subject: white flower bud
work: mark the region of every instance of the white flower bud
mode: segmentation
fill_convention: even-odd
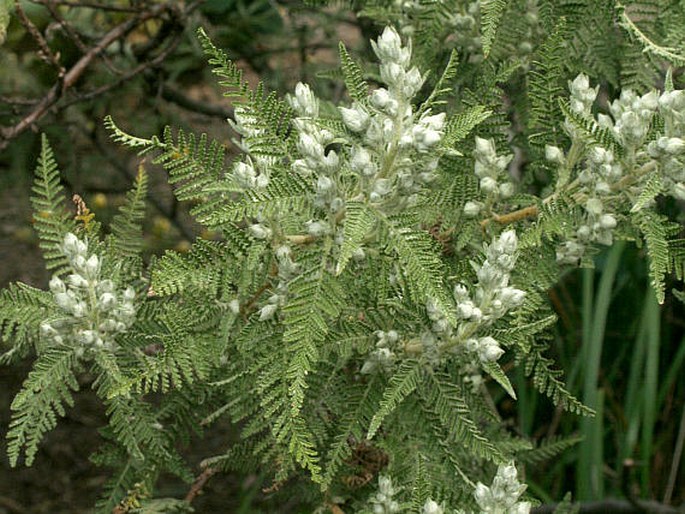
[[[295,98],[289,97],[291,106],[297,111],[300,116],[310,117],[314,117],[318,116],[319,109],[318,105],[318,101],[308,85],[299,82],[295,88]]]
[[[497,190],[498,186],[498,182],[493,178],[488,176],[480,179],[480,188],[484,193],[489,194]]]
[[[42,322],[40,326],[40,332],[43,337],[47,337],[56,334],[57,332],[52,325],[48,322]]]
[[[512,254],[516,251],[518,243],[517,236],[515,230],[507,230],[500,235],[498,241],[502,251],[508,254]]]
[[[54,295],[55,300],[58,306],[62,309],[67,311],[71,310],[72,306],[75,302],[75,301],[70,295],[65,292],[61,292]]]
[[[404,78],[405,79],[405,83],[403,88],[403,92],[406,98],[412,98],[421,88],[423,84],[424,80],[419,71],[417,67],[413,67],[406,75]]]
[[[278,308],[278,304],[268,304],[260,309],[260,315],[259,320],[262,321],[269,320],[273,318]]]
[[[615,217],[613,215],[609,214],[603,214],[600,218],[599,222],[601,227],[604,229],[612,229],[616,227],[617,225],[617,221]]]
[[[339,108],[345,125],[353,132],[361,132],[365,130],[368,125],[370,118],[367,112],[361,106],[355,106],[351,109],[341,107]]]
[[[545,148],[545,157],[548,161],[553,162],[557,164],[564,164],[565,158],[563,150],[556,146],[546,145]]]
[[[387,195],[391,190],[392,184],[390,179],[377,179],[374,184],[373,191],[377,193],[378,195],[383,196]]]
[[[405,71],[403,67],[396,63],[390,62],[388,63],[380,64],[380,72],[382,81],[386,84],[392,87],[399,85],[405,80]]]
[[[329,209],[331,213],[335,214],[339,212],[344,206],[344,201],[341,197],[336,197],[331,201]]]
[[[112,308],[116,305],[116,297],[111,293],[105,293],[100,296],[99,300],[99,304],[100,308],[104,310],[108,310]]]
[[[521,305],[526,295],[524,291],[514,288],[510,287],[505,287],[499,291],[499,298],[503,305],[507,308],[515,308]]]
[[[514,185],[510,182],[506,182],[499,185],[499,193],[500,197],[505,199],[511,197],[514,193],[515,189]]]
[[[230,310],[234,315],[238,315],[240,312],[240,303],[238,299],[234,299],[229,302],[228,306]]]
[[[124,291],[123,296],[124,300],[130,302],[134,300],[135,298],[135,290],[131,287],[127,287]]]
[[[476,217],[480,213],[483,206],[484,205],[480,202],[473,201],[469,201],[465,203],[463,210],[464,214],[468,217]]]
[[[333,189],[334,185],[333,180],[326,176],[322,175],[317,178],[317,189],[320,193],[324,193],[329,191]]]
[[[77,288],[84,288],[88,287],[88,281],[82,276],[78,274],[70,274],[67,279],[71,287]]]
[[[428,499],[424,504],[422,508],[422,514],[444,514],[444,510],[441,506],[431,499]]]
[[[680,200],[685,200],[685,185],[681,182],[677,182],[679,183],[675,183],[672,189],[672,192],[675,197]]]
[[[100,268],[100,262],[97,255],[93,254],[88,259],[85,264],[85,271],[87,275],[91,278],[95,278],[99,274]]]
[[[586,201],[585,206],[586,211],[591,214],[596,216],[601,214],[603,210],[603,204],[601,200],[597,198],[591,198]]]
[[[392,98],[387,90],[383,88],[380,88],[373,91],[372,95],[370,100],[372,105],[377,108],[382,110],[389,104]]]
[[[250,232],[256,239],[268,239],[271,237],[272,233],[271,229],[261,224],[254,224],[249,227]]]
[[[663,139],[668,139],[664,146],[664,151],[671,155],[677,155],[685,151],[685,139],[674,137],[669,138],[660,138]]]
[[[82,255],[77,255],[73,258],[72,263],[72,265],[75,270],[79,272],[85,272],[86,262],[86,258]]]
[[[403,49],[401,43],[401,39],[396,31],[393,27],[387,26],[376,42],[371,42],[373,48],[380,61],[385,62],[395,62],[404,66],[408,64],[410,57],[409,49]]]
[[[472,317],[475,307],[471,301],[465,301],[457,305],[457,314],[460,318],[464,319],[468,319]]]
[[[87,307],[85,303],[83,302],[76,302],[71,305],[71,311],[74,316],[75,317],[80,318],[85,316],[87,312]]]
[[[329,226],[325,222],[317,220],[312,220],[305,223],[307,230],[309,234],[315,237],[320,237],[329,232]]]
[[[66,287],[63,281],[59,277],[55,275],[49,282],[49,288],[53,294],[64,293],[66,292]]]

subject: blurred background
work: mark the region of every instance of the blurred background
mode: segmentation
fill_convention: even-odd
[[[228,122],[233,112],[205,60],[195,34],[199,26],[239,64],[252,84],[262,80],[267,88],[285,94],[299,80],[316,84],[317,95],[337,101],[343,94],[336,74],[338,41],[343,40],[355,55],[370,55],[368,40],[380,31],[369,18],[355,18],[349,5],[315,7],[289,1],[251,0],[161,1],[107,0],[0,0],[0,82],[0,287],[17,280],[44,288],[48,280],[32,229],[29,195],[42,131],[47,134],[54,149],[66,190],[81,195],[98,220],[106,224],[129,188],[142,159],[111,142],[101,120],[109,113],[125,131],[147,137],[161,132],[166,124],[211,135],[237,153]],[[531,492],[546,504],[560,501],[568,490],[582,502],[621,499],[628,507],[638,499],[648,500],[655,511],[667,513],[685,501],[683,445],[685,438],[685,318],[682,304],[672,295],[659,307],[650,288],[643,250],[619,243],[596,258],[596,268],[570,271],[548,295],[560,319],[553,343],[555,357],[573,394],[599,407],[595,419],[582,419],[556,409],[527,382],[521,370],[514,373],[519,402],[496,396],[503,418],[513,433],[547,441],[547,447],[522,464]],[[0,443],[0,513],[89,513],[107,474],[87,460],[100,441],[97,429],[106,422],[103,408],[84,386],[74,407],[46,439],[32,468],[9,469],[3,439]],[[190,219],[185,205],[176,203],[162,171],[146,163],[152,183],[145,229],[148,256],[172,249],[184,252],[195,238],[214,238]],[[193,504],[199,513],[304,512],[296,499],[275,505],[264,490],[271,483],[268,476],[216,475]],[[233,426],[218,423],[185,450],[192,463],[224,451],[238,436]],[[10,402],[29,370],[27,365],[0,369],[0,435],[8,425]],[[161,484],[159,495],[184,497],[189,485],[169,479]],[[577,442],[552,460],[555,438],[570,439]]]

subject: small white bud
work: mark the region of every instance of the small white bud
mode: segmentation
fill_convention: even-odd
[[[565,160],[564,151],[557,146],[547,145],[545,147],[545,157],[548,161],[559,164],[563,164]]]
[[[387,90],[383,88],[379,88],[372,92],[370,101],[373,106],[379,109],[383,109],[391,102],[392,98]]]
[[[616,227],[617,225],[617,221],[615,217],[613,215],[609,214],[603,214],[600,218],[599,222],[601,227],[604,229],[612,229]]]
[[[59,277],[55,275],[49,282],[49,288],[53,294],[64,293],[66,292],[66,287],[63,281]]]
[[[499,185],[499,194],[501,198],[505,199],[511,197],[514,193],[515,189],[514,185],[510,182],[506,182]]]
[[[300,116],[310,117],[314,117],[318,116],[318,101],[308,85],[299,82],[295,88],[295,97],[290,99],[291,106],[297,111]]]
[[[317,190],[322,193],[327,192],[333,189],[334,185],[333,181],[327,176],[322,175],[317,178]]]
[[[254,224],[249,227],[250,232],[256,239],[269,239],[272,233],[271,229],[261,224]]]
[[[238,299],[234,299],[229,302],[228,306],[230,310],[234,315],[238,315],[240,312],[240,303]]]
[[[97,255],[93,254],[88,259],[85,264],[85,271],[87,275],[91,278],[95,278],[99,274],[100,268],[100,262]]]
[[[585,206],[586,211],[591,214],[596,215],[600,215],[603,210],[603,204],[601,200],[597,198],[591,198],[586,201]]]
[[[368,125],[370,118],[367,112],[359,106],[356,106],[350,109],[342,107],[339,108],[345,125],[353,132],[361,132],[365,130]]]
[[[377,179],[374,184],[373,191],[377,193],[378,195],[383,196],[387,195],[391,190],[392,184],[390,179]]]
[[[108,310],[112,308],[116,305],[116,297],[111,293],[105,293],[100,296],[99,301],[100,307],[104,310]]]
[[[412,98],[421,88],[423,84],[424,80],[419,71],[417,67],[413,67],[405,76],[405,83],[403,88],[403,92],[406,98]]]
[[[324,235],[324,234],[328,233],[329,229],[328,224],[322,221],[316,220],[316,221],[312,220],[305,223],[306,227],[309,234],[315,237],[319,237]]]
[[[264,321],[273,318],[278,308],[278,304],[268,304],[260,309],[260,315],[259,320]]]
[[[480,202],[473,201],[469,201],[465,203],[463,210],[464,214],[468,217],[476,217],[480,213],[483,206],[484,205]]]
[[[498,187],[498,183],[493,177],[486,176],[480,180],[480,186],[481,190],[487,194],[494,192]]]

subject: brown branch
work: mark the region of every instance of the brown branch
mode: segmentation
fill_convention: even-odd
[[[579,503],[579,512],[583,514],[602,514],[606,513],[623,514],[641,514],[645,513],[662,514],[683,514],[683,509],[669,506],[653,501],[638,500],[636,505],[624,500],[616,500],[611,499],[600,501]],[[532,514],[550,514],[554,512],[558,505],[551,504],[545,505],[532,509]]]
[[[494,221],[500,224],[504,225],[512,223],[526,218],[535,217],[539,214],[538,206],[532,205],[504,215],[499,215],[495,214],[490,218],[481,221],[480,223],[482,228],[485,228],[490,222]]]
[[[91,2],[72,1],[60,0],[53,1],[51,0],[30,0],[34,3],[42,5],[45,5],[49,2],[61,6],[65,6],[75,8],[87,8],[108,11],[130,13],[139,13],[142,9],[134,7],[127,7],[115,6]]]
[[[101,38],[99,42],[80,58],[65,74],[61,83],[55,84],[31,112],[18,123],[11,127],[0,127],[0,151],[6,148],[11,140],[29,128],[46,114],[49,109],[61,98],[64,92],[75,84],[96,57],[114,42],[127,35],[142,23],[170,11],[173,7],[168,3],[151,6],[147,11],[141,12],[134,17],[113,28]]]
[[[196,477],[190,489],[186,495],[184,499],[190,505],[196,497],[201,494],[203,488],[212,476],[218,472],[218,470],[211,467],[207,467],[201,474]]]
[[[39,48],[39,56],[41,56],[44,61],[53,66],[57,70],[59,81],[64,77],[65,71],[58,58],[52,51],[41,33],[26,15],[19,0],[15,0],[15,9],[20,21],[35,41]]]
[[[218,117],[224,119],[228,118],[233,119],[233,109],[219,105],[202,102],[190,98],[168,84],[163,84],[161,90],[161,95],[164,100],[174,103],[184,109],[209,116]]]

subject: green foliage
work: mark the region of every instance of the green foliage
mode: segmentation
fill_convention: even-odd
[[[33,198],[37,230],[48,268],[56,271],[48,293],[19,284],[0,292],[0,336],[12,346],[0,360],[6,364],[35,351],[35,365],[12,406],[8,450],[13,466],[24,452],[30,466],[42,439],[71,404],[84,370],[93,377],[92,387],[107,409],[106,443],[92,460],[114,470],[97,509],[109,513],[120,503],[143,512],[187,512],[188,502],[153,497],[157,478],[168,472],[192,483],[193,475],[178,448],[220,421],[236,426],[242,440],[204,462],[214,470],[249,470],[274,480],[272,490],[302,499],[303,508],[313,511],[343,507],[360,513],[391,498],[419,513],[438,501],[475,512],[504,478],[518,485],[511,460],[532,464],[555,458],[579,441],[574,437],[553,438],[534,447],[524,437],[514,437],[497,410],[517,401],[530,406],[525,377],[560,410],[591,417],[594,411],[575,398],[552,357],[558,319],[567,320],[548,293],[574,265],[591,265],[593,255],[616,240],[645,241],[650,261],[650,282],[663,303],[670,272],[682,279],[685,255],[679,229],[661,209],[662,197],[683,194],[678,165],[683,145],[675,96],[620,94],[624,83],[647,84],[653,59],[671,57],[671,48],[652,46],[623,10],[601,1],[592,13],[588,2],[478,2],[479,11],[456,1],[392,5],[365,3],[364,14],[416,34],[415,49],[390,27],[372,45],[380,66],[357,63],[340,43],[341,76],[352,104],[345,107],[322,101],[303,83],[286,101],[260,84],[252,89],[236,64],[200,30],[199,40],[234,106],[235,146],[243,153],[231,160],[223,142],[170,127],[150,139],[127,134],[108,117],[104,123],[116,141],[147,156],[166,171],[176,196],[217,239],[195,241],[187,252],[168,251],[144,266],[142,228],[147,182],[143,167],[104,239],[96,222],[68,214],[54,158],[44,139]],[[614,245],[597,297],[596,331],[591,339],[584,400],[601,412],[596,381],[613,277],[623,245]],[[650,56],[630,66],[605,46],[613,41],[622,48],[639,44]],[[607,99],[619,98],[608,111],[595,103],[598,81]],[[115,295],[129,299],[123,314],[114,314]],[[654,357],[651,353],[650,391],[656,391]],[[531,507],[514,484],[519,508]],[[366,484],[379,482],[380,493],[370,495]],[[618,23],[638,41],[626,42]],[[589,31],[600,28],[599,41],[591,41]],[[662,14],[644,10],[645,22]]]

